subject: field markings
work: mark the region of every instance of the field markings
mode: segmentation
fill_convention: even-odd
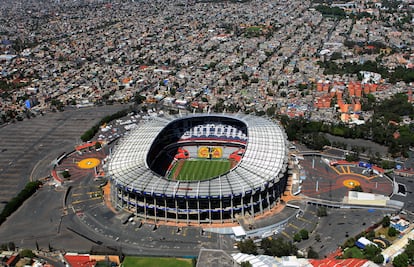
[[[191,159],[184,162],[182,167],[177,176],[177,180],[188,180],[192,181],[197,180],[204,180],[212,178],[220,175],[227,172],[231,168],[231,163],[227,160],[215,160],[205,159],[199,160],[195,159]]]

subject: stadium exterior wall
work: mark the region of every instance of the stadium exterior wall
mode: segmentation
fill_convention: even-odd
[[[269,184],[264,189],[260,188],[256,191],[249,191],[244,194],[216,197],[217,196],[197,197],[173,196],[154,194],[147,192],[131,191],[120,186],[116,186],[112,183],[112,199],[117,207],[127,210],[144,219],[149,220],[182,223],[195,223],[199,224],[204,223],[220,223],[233,222],[237,221],[236,215],[247,215],[256,216],[262,214],[276,206],[280,201],[280,197],[286,188],[288,172],[284,172],[283,176],[279,177]]]

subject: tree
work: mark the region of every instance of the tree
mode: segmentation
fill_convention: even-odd
[[[95,144],[95,149],[100,149],[102,146],[100,142],[98,140]]]
[[[350,153],[345,156],[345,160],[349,162],[351,162],[358,161],[359,159],[359,153],[357,152],[354,152]]]
[[[309,238],[309,234],[307,230],[305,229],[301,229],[299,233],[301,237],[301,239],[306,240]]]
[[[364,253],[365,258],[369,260],[373,261],[374,258],[381,253],[381,249],[375,245],[370,244],[365,247],[363,251]]]
[[[394,267],[408,267],[408,262],[409,258],[408,258],[407,254],[403,253],[394,258],[392,263]]]
[[[66,170],[62,172],[62,174],[63,178],[67,179],[68,178],[71,176],[69,172],[69,171]]]
[[[33,250],[25,249],[23,250],[19,253],[20,257],[24,258],[25,257],[29,258],[33,258],[37,256],[31,251]]]
[[[237,242],[237,245],[240,251],[241,252],[246,254],[250,254],[257,255],[257,247],[253,241],[252,239],[245,239],[247,240]]]
[[[328,215],[327,212],[327,208],[323,206],[322,206],[318,208],[317,212],[317,216],[320,217],[324,217]]]
[[[373,230],[371,230],[367,232],[365,236],[366,238],[372,240],[374,237],[375,239],[375,231]]]
[[[414,240],[410,239],[409,242],[406,247],[404,253],[407,254],[408,257],[412,260],[414,260]]]
[[[363,190],[361,186],[359,185],[355,185],[351,190],[351,191],[362,192],[363,192]]]
[[[397,235],[398,233],[399,235],[399,231],[393,227],[389,227],[388,231],[388,235],[391,237],[393,237]]]
[[[355,246],[355,243],[356,241],[354,237],[351,237],[347,240],[346,241],[343,247],[345,248],[350,247],[348,248]]]
[[[241,267],[252,267],[252,264],[250,262],[246,261],[241,263]]]
[[[299,232],[295,234],[293,238],[294,241],[296,242],[300,242],[302,239],[301,235]]]
[[[262,238],[260,245],[261,249],[263,249],[265,253],[263,254],[270,254],[267,252],[269,252],[272,246],[273,242],[272,242],[273,240],[269,238],[264,238],[263,240]]]
[[[264,254],[267,255],[280,257],[284,256],[295,255],[297,254],[297,247],[292,244],[292,242],[286,241],[282,238],[280,237],[275,240],[273,239],[263,239],[261,243],[261,247],[264,251]]]
[[[325,137],[325,135],[320,133],[314,132],[313,132],[309,134],[305,134],[301,140],[308,148],[316,150],[322,150],[324,146],[330,145],[330,144],[329,140]],[[311,129],[304,129],[307,131],[314,131]],[[309,125],[309,128],[313,126],[311,125]]]
[[[8,216],[9,216],[21,206],[25,200],[29,198],[31,195],[35,193],[42,183],[41,181],[34,181],[26,184],[25,188],[15,197],[10,200],[3,209],[3,210],[0,214],[0,225],[5,221]],[[14,243],[9,244],[9,250],[11,247],[15,248]]]
[[[384,261],[384,259],[383,255],[379,254],[378,254],[373,258],[373,262],[378,264],[382,264]]]
[[[389,216],[384,216],[386,217],[383,217],[382,221],[382,225],[385,229],[385,227],[389,227],[390,225],[390,218]]]
[[[13,243],[15,242],[9,242],[8,245],[8,250],[10,251],[14,251],[16,248],[15,244]]]
[[[134,97],[135,99],[135,103],[138,104],[138,105],[143,103],[146,99],[146,97],[141,95],[137,92]]]
[[[311,247],[310,246],[307,252],[308,257],[306,258],[313,259],[317,259],[319,258],[319,254]]]

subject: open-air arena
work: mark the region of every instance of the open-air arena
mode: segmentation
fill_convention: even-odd
[[[288,160],[286,138],[281,128],[275,123],[263,118],[246,115],[217,115],[203,114],[169,119],[157,118],[146,123],[118,142],[108,160],[107,176],[111,184],[111,199],[117,208],[126,209],[142,218],[158,221],[181,223],[227,223],[236,222],[238,216],[256,216],[270,210],[278,204],[286,186]]]

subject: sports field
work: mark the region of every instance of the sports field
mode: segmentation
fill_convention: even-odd
[[[192,267],[192,260],[190,259],[176,258],[167,258],[145,257],[134,257],[126,256],[121,266],[126,267]]]
[[[188,181],[205,180],[214,177],[218,176],[229,171],[231,166],[231,162],[227,159],[187,159],[189,160],[180,161],[173,167],[168,179],[177,180],[184,180]]]

